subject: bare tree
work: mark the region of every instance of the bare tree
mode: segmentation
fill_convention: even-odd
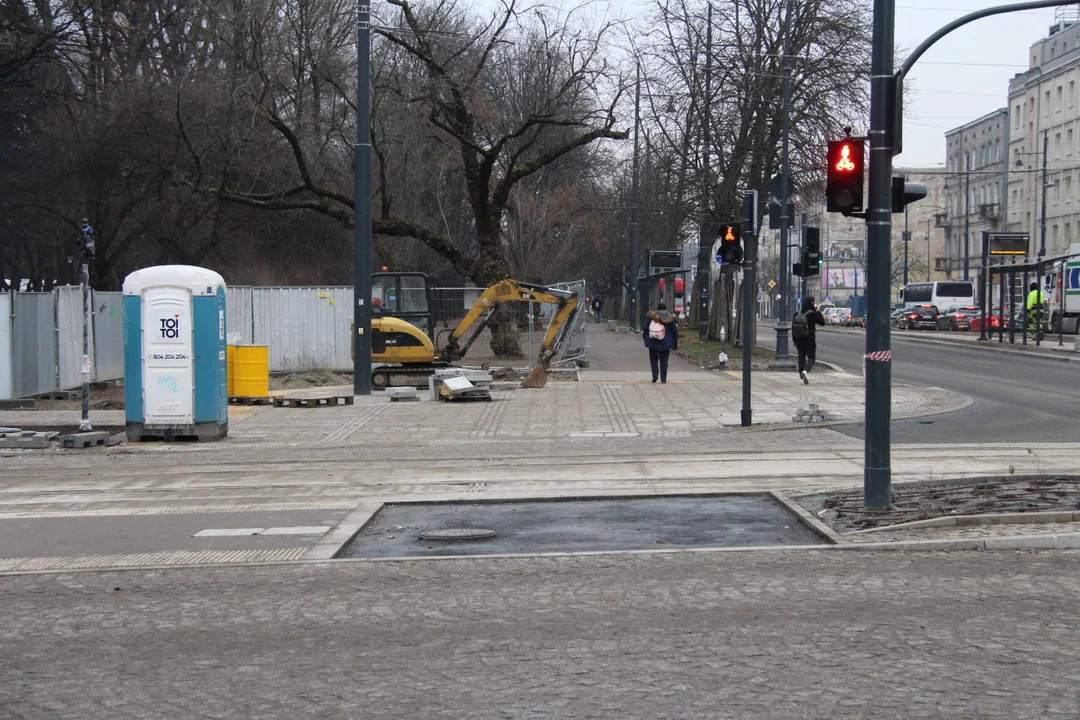
[[[779,170],[783,118],[782,85],[785,27],[791,27],[792,83],[791,125],[792,175],[797,184],[809,183],[820,171],[820,155],[826,139],[845,124],[857,126],[868,105],[867,64],[847,58],[869,58],[869,17],[865,6],[852,0],[810,0],[790,4],[785,0],[718,0],[713,2],[712,63],[706,66],[707,0],[656,0],[650,24],[657,29],[653,40],[642,47],[643,64],[648,68],[649,96],[670,99],[649,105],[648,119],[656,135],[672,152],[684,157],[694,175],[686,180],[690,194],[696,192],[694,206],[710,208],[709,222],[720,223],[741,215],[741,190],[756,189],[764,200],[768,182]],[[701,214],[688,213],[681,234],[692,237]],[[709,107],[709,145],[704,148],[701,128]],[[707,185],[701,176],[707,156],[712,169]],[[698,200],[703,192],[708,194],[707,204]]]

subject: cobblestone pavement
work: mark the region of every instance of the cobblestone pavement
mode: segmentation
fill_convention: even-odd
[[[1076,718],[1080,711],[1080,630],[1074,615],[1080,592],[1075,553],[830,553],[803,551],[671,554],[366,563],[22,576],[0,582],[0,714],[9,717],[303,717],[658,718],[681,717],[842,718]]]

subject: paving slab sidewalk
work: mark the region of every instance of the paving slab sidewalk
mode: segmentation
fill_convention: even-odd
[[[682,437],[740,427],[742,399],[738,372],[707,371],[672,355],[667,385],[651,383],[647,354],[638,335],[616,333],[599,326],[588,330],[590,368],[579,371],[581,383],[549,383],[544,389],[523,389],[512,383],[495,384],[494,402],[464,404],[423,401],[414,404],[391,403],[382,393],[356,398],[355,405],[317,408],[230,407],[230,435],[222,442],[183,446],[201,451],[228,451],[240,446],[271,448],[277,446],[320,448],[409,445],[426,442],[469,444],[494,440],[514,441],[592,437]],[[756,372],[753,377],[753,406],[755,427],[793,427],[792,416],[812,403],[838,414],[844,423],[861,421],[864,408],[864,378],[837,372],[814,373],[808,386],[794,373]],[[934,415],[966,408],[972,399],[946,390],[894,384],[892,414],[895,419]],[[78,411],[11,411],[0,411],[0,427],[66,425],[78,422]],[[123,411],[92,411],[91,422],[123,425]],[[135,446],[150,450],[155,444]]]

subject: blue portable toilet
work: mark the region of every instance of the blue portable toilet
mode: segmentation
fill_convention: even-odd
[[[132,273],[125,278],[123,286],[126,428],[129,441],[136,441],[146,438],[174,439],[184,437],[211,440],[225,438],[228,428],[226,341],[226,287],[221,274],[195,266],[168,265],[145,268]]]

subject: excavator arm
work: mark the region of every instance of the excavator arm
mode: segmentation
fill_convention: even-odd
[[[558,308],[545,336],[539,355],[539,363],[522,384],[527,387],[542,387],[546,382],[546,372],[557,351],[558,344],[567,326],[567,322],[573,315],[578,306],[578,297],[576,293],[508,279],[492,285],[484,291],[450,335],[442,355],[445,360],[452,361],[462,358],[491,319],[492,313],[505,302],[520,302],[552,304]],[[462,347],[460,342],[466,333],[479,320],[479,324]]]

